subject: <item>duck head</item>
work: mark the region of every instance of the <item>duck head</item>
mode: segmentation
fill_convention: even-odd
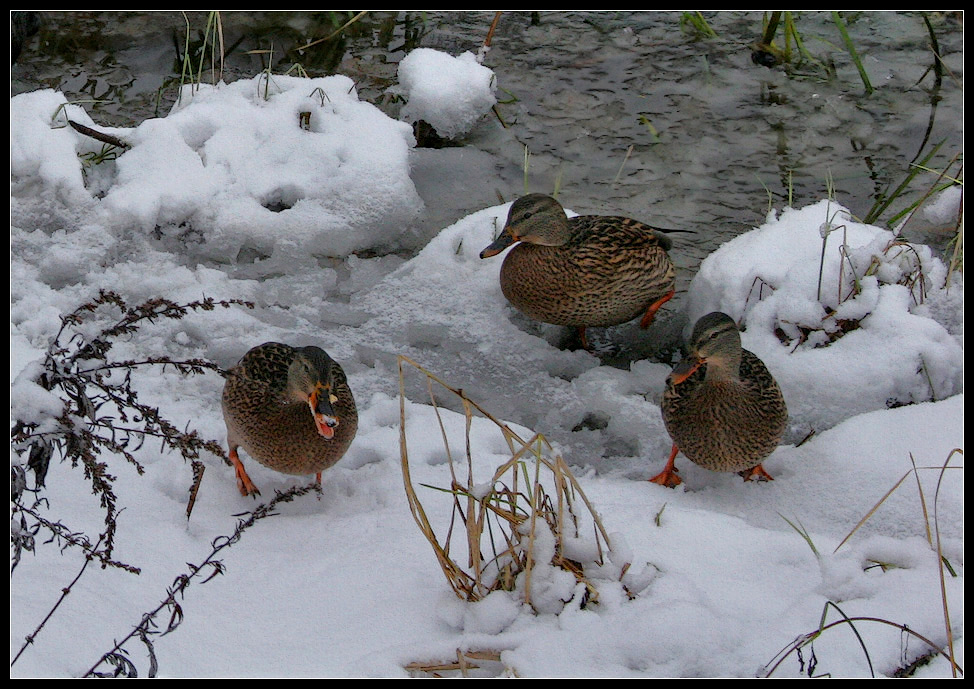
[[[571,233],[571,226],[564,209],[558,201],[549,196],[541,194],[531,194],[518,198],[511,206],[505,226],[497,239],[479,254],[482,259],[496,255],[518,241],[546,246],[558,246],[567,242]]]
[[[721,312],[713,312],[700,318],[695,325],[688,343],[688,356],[674,368],[670,377],[674,384],[682,383],[702,365],[707,364],[706,380],[710,381],[719,380],[732,380],[737,378],[741,360],[742,347],[739,328],[731,317]]]
[[[337,363],[323,350],[314,346],[297,348],[288,372],[288,394],[294,400],[307,403],[311,412],[318,434],[327,439],[333,438],[340,421],[333,406],[339,400],[334,391],[341,370]]]

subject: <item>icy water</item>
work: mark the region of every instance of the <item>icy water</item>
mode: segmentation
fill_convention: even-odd
[[[502,13],[483,63],[496,73],[499,105],[460,145],[416,149],[413,178],[428,209],[407,235],[405,253],[416,250],[441,228],[472,212],[529,191],[553,192],[576,213],[623,214],[684,233],[673,235],[682,294],[700,261],[721,243],[761,223],[769,209],[809,204],[831,193],[861,219],[905,179],[914,161],[941,171],[963,150],[963,22],[957,13],[842,12],[842,17],[874,90],[868,93],[830,12],[792,14],[805,55],[768,68],[751,59],[765,15],[759,12],[705,12],[711,36],[693,28],[681,12]],[[85,104],[96,123],[128,127],[168,111],[178,88],[184,48],[199,49],[209,14],[200,12],[45,12],[38,32],[28,38],[11,73],[12,94],[50,86]],[[431,47],[455,54],[480,48],[495,16],[492,12],[370,13],[350,24],[339,40],[324,41],[300,51],[295,48],[328,36],[353,15],[347,13],[227,12],[220,15],[224,40],[224,80],[253,76],[269,66],[273,72],[344,73],[356,81],[361,95],[395,117],[400,106],[387,90],[395,81],[396,64],[412,47]],[[881,225],[933,187],[936,172],[922,173],[876,221]],[[904,229],[905,238],[941,246],[951,236],[946,228],[931,227],[917,214]],[[661,326],[674,338],[682,323],[664,315]],[[679,309],[680,293],[667,310],[671,315]],[[783,27],[774,42],[784,48]],[[942,62],[936,66],[934,40]]]

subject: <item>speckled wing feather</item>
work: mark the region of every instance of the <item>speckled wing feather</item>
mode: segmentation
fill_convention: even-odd
[[[275,342],[268,342],[251,349],[242,357],[235,370],[240,374],[251,381],[266,384],[273,393],[281,393],[286,388],[288,369],[294,358],[295,349],[288,345]]]
[[[652,272],[654,268],[670,261],[665,253],[672,247],[671,239],[655,231],[652,227],[630,218],[609,216],[580,216],[572,219],[572,235],[565,247],[575,253],[578,263],[590,266],[589,275],[600,278],[617,279],[628,271]]]
[[[648,307],[673,289],[675,282],[675,270],[666,251],[671,244],[670,240],[649,226],[629,218],[609,216],[579,216],[571,219],[572,233],[568,242],[560,247],[521,243],[507,255],[501,273],[502,290],[510,302],[523,313],[539,321],[565,326],[609,326],[627,322],[643,315]]]

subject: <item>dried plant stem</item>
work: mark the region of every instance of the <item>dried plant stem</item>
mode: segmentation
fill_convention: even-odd
[[[958,469],[962,470],[962,467],[947,467],[946,464],[940,467],[934,466],[915,467],[903,475],[877,502],[860,520],[836,547],[833,552],[837,552],[852,536],[856,531],[872,517],[879,508],[900,486],[911,474],[915,474],[920,470],[935,470],[944,471],[948,469]],[[930,540],[929,523],[927,529],[929,543],[934,544]],[[951,451],[951,456],[955,453],[962,452],[958,449]],[[924,501],[924,511],[926,510]],[[948,463],[950,459],[948,456]]]
[[[890,495],[898,489],[911,474],[915,475],[928,542],[935,549],[938,559],[938,573],[944,622],[949,654],[942,654],[950,660],[952,672],[955,677],[959,669],[954,660],[954,649],[944,571],[948,564],[943,554],[940,536],[939,523],[937,512],[941,485],[948,469],[963,469],[963,467],[954,467],[948,466],[955,454],[963,455],[963,450],[956,448],[951,451],[941,467],[917,467],[911,452],[910,457],[913,468],[902,476],[877,502],[838,545],[833,552],[837,552],[865,522],[869,520]],[[933,506],[933,533],[931,533],[930,519],[925,495],[920,482],[919,469],[939,471]],[[938,648],[931,643],[931,648]]]
[[[448,549],[441,547],[423,507],[415,494],[409,468],[406,440],[405,407],[405,387],[402,364],[407,360],[400,355],[399,361],[400,411],[400,444],[401,466],[405,488],[412,516],[433,547],[438,561],[454,591],[459,595],[471,582],[469,576],[453,562],[449,555]]]
[[[586,588],[588,602],[598,597],[595,587],[584,577],[583,565],[566,558],[562,551],[565,536],[580,537],[582,514],[586,523],[591,520],[598,556],[595,562],[601,566],[606,546],[611,548],[609,536],[599,517],[566,464],[540,433],[525,440],[467,396],[407,357],[399,355],[400,417],[400,448],[404,485],[413,517],[431,545],[443,572],[457,596],[466,600],[479,600],[496,589],[511,590],[518,574],[523,574],[522,594],[525,603],[531,604],[531,579],[537,556],[536,547],[540,529],[550,529],[555,538],[555,550],[550,563],[571,572]],[[431,405],[439,426],[451,472],[450,488],[425,487],[452,495],[453,509],[445,537],[439,539],[413,486],[408,459],[405,401],[405,370],[406,364],[425,375]],[[489,481],[478,488],[474,481],[474,461],[471,434],[475,412],[496,425],[504,438],[511,456],[495,468]],[[464,416],[466,480],[456,474],[456,461],[433,388],[434,383],[459,398]],[[462,523],[467,550],[467,570],[458,565],[449,552],[457,519]],[[586,508],[587,513],[579,509],[579,502]],[[549,478],[554,487],[547,488]]]
[[[407,671],[416,672],[421,672],[437,676],[442,672],[451,672],[458,671],[461,677],[469,677],[469,670],[480,669],[474,661],[480,661],[501,662],[501,653],[493,650],[462,650],[458,648],[456,652],[457,660],[441,662],[413,662],[404,666]]]
[[[222,561],[216,559],[220,552],[239,542],[245,531],[262,519],[279,514],[274,511],[278,504],[291,501],[300,496],[317,489],[317,484],[313,483],[303,486],[296,486],[284,492],[277,492],[274,498],[250,512],[242,514],[231,535],[218,537],[212,541],[212,550],[199,565],[188,564],[190,573],[177,576],[164,599],[154,609],[143,615],[141,621],[124,637],[119,641],[84,673],[83,677],[102,676],[95,671],[102,664],[108,662],[114,664],[113,660],[133,638],[139,637],[147,647],[154,660],[154,649],[149,637],[153,635],[165,635],[175,630],[184,618],[183,608],[176,600],[185,596],[185,591],[193,581],[207,575],[200,583],[207,583],[215,577],[224,573]],[[154,619],[165,609],[172,611],[168,623],[162,632],[155,631]]]
[[[320,43],[325,42],[339,35],[348,27],[359,20],[366,15],[369,11],[360,11],[340,27],[327,36],[310,42],[295,49],[298,51],[302,51]]]
[[[204,359],[174,360],[164,357],[119,361],[110,359],[111,350],[119,339],[129,339],[142,327],[161,319],[179,320],[190,313],[212,311],[218,306],[251,305],[237,300],[219,301],[206,297],[183,305],[159,297],[131,307],[116,292],[101,290],[97,296],[61,318],[61,324],[32,383],[60,399],[61,409],[40,414],[32,409],[29,418],[16,418],[11,433],[11,446],[25,464],[11,463],[12,474],[17,480],[11,494],[11,520],[20,527],[11,537],[13,570],[17,565],[21,550],[33,551],[36,533],[45,528],[62,547],[81,547],[86,563],[49,614],[29,638],[27,646],[55,612],[65,596],[86,570],[91,559],[98,559],[102,567],[113,567],[137,574],[140,568],[112,559],[118,516],[125,508],[117,504],[111,461],[121,458],[142,475],[144,469],[136,454],[147,439],[161,439],[162,450],[174,450],[193,466],[194,487],[198,487],[203,465],[199,459],[203,452],[226,458],[220,443],[204,440],[194,429],[181,430],[163,416],[159,409],[140,401],[131,375],[138,367],[150,365],[171,366],[183,375],[223,370]],[[60,522],[48,520],[37,509],[51,501],[42,492],[49,467],[57,457],[75,467],[80,465],[105,514],[105,528],[96,540],[70,529]],[[152,619],[158,610],[143,618],[143,622],[127,639],[137,634],[150,650],[150,674],[154,674],[156,665],[150,639]],[[135,673],[134,664],[114,650],[102,658],[124,673]],[[22,497],[34,493],[34,505],[22,505]],[[27,471],[33,472],[35,487],[27,489]],[[173,589],[181,591],[188,581]],[[178,609],[171,595],[169,602]],[[14,408],[13,414],[25,412]]]
[[[496,11],[495,14],[484,41],[483,46],[487,48],[491,46],[493,36],[500,19],[503,13],[502,11]]]
[[[113,135],[103,133],[85,125],[73,121],[68,119],[68,124],[74,129],[80,133],[91,138],[118,148],[125,149],[131,148],[128,143]]]
[[[38,625],[33,632],[26,637],[23,645],[10,663],[10,668],[14,665],[24,652],[34,641],[37,636],[51,618],[81,577],[94,557],[93,552],[88,552],[84,557],[84,561],[82,566],[74,578],[66,587],[62,588],[60,596],[54,605],[44,618]],[[96,551],[101,542],[101,538],[91,550]]]
[[[782,652],[775,663],[767,671],[764,677],[770,677],[787,657],[793,652],[813,642],[825,631],[844,624],[848,624],[854,627],[854,622],[866,622],[877,623],[897,628],[902,632],[918,639],[925,643],[939,655],[943,656],[951,666],[954,672],[964,673],[962,668],[950,657],[941,650],[929,639],[913,630],[907,626],[879,618],[865,616],[849,617],[843,615],[843,619],[827,624],[823,624],[813,632],[801,635]],[[830,600],[825,606],[835,605]]]
[[[630,144],[622,161],[620,165],[616,175],[613,181],[613,185],[617,185],[621,176],[626,163],[629,159],[634,149],[634,144]]]
[[[952,631],[950,623],[949,611],[947,602],[946,583],[944,572],[944,565],[946,561],[943,555],[940,536],[939,521],[937,514],[938,506],[938,499],[941,485],[946,472],[947,466],[954,454],[963,454],[963,450],[955,447],[948,456],[938,477],[934,500],[934,525],[936,536],[936,548],[938,556],[938,569],[946,637],[947,639],[953,677],[957,677],[958,666],[952,661],[955,657]]]

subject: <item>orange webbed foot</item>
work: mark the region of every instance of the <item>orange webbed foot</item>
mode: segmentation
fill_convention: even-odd
[[[682,483],[682,479],[679,477],[677,468],[673,468],[672,470],[665,470],[659,474],[649,479],[649,481],[666,487],[674,488]]]
[[[682,483],[682,479],[678,476],[678,470],[675,466],[675,458],[679,451],[678,447],[674,444],[672,448],[670,456],[664,470],[655,476],[649,479],[649,481],[667,487],[673,488]]]
[[[759,464],[749,470],[739,472],[745,481],[774,481],[773,477],[763,468],[762,464]]]
[[[245,473],[244,472],[243,476],[237,475],[237,487],[243,497],[252,496],[256,499],[261,493]]]
[[[252,496],[256,499],[260,492],[249,477],[238,455],[236,448],[232,448],[229,453],[229,457],[234,466],[237,482],[237,487],[243,497]]]
[[[310,488],[315,491],[318,495],[318,499],[320,500],[323,493],[321,480],[322,472],[317,472],[315,476],[315,480],[310,484]]]

